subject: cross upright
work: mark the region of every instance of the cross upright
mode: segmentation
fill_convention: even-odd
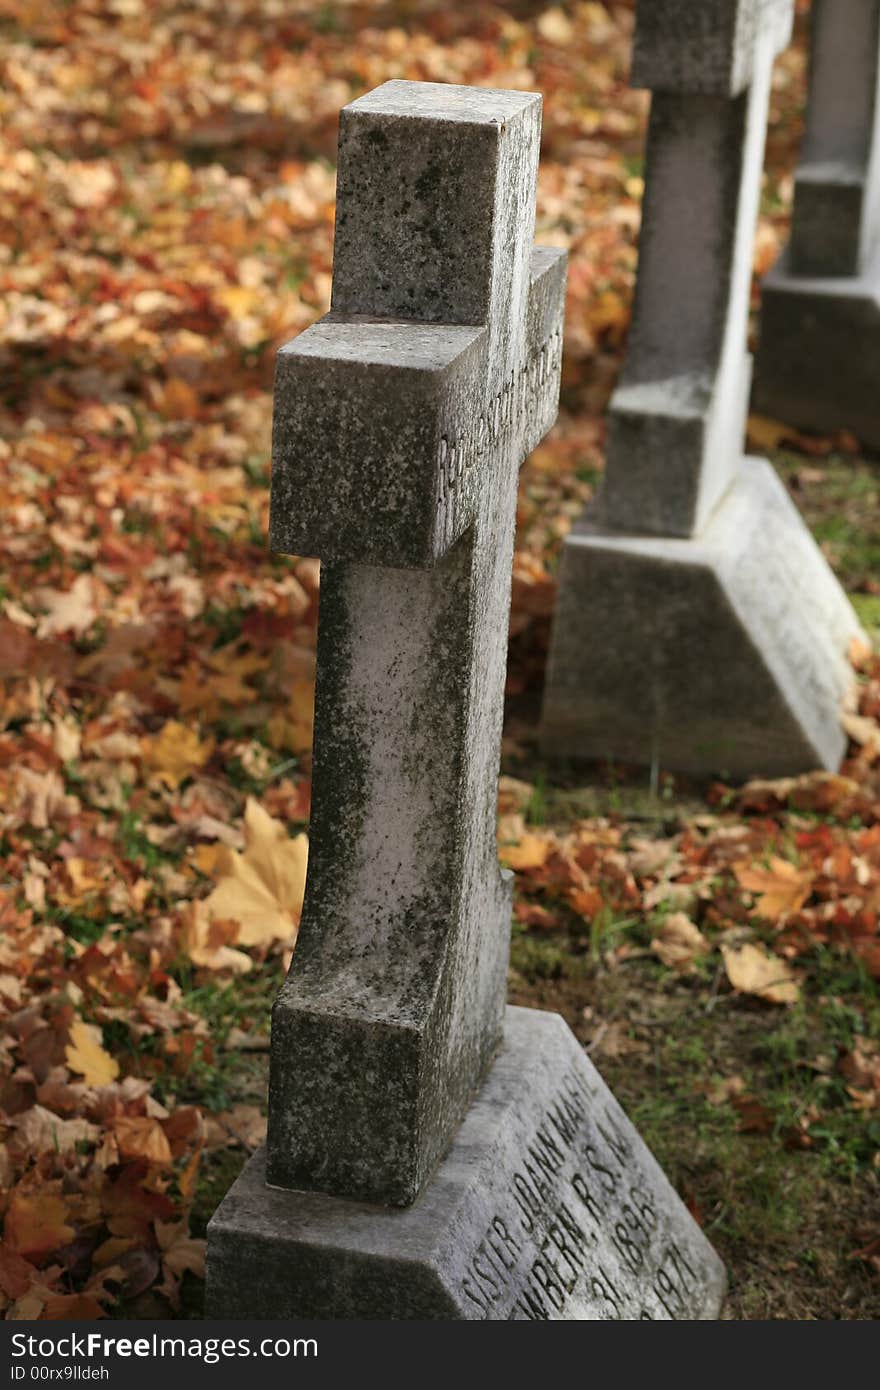
[[[789,269],[794,275],[855,277],[867,268],[880,231],[880,104],[877,99],[880,52],[880,0],[812,0],[810,84],[803,152],[796,177]]]
[[[880,413],[877,406],[877,384],[880,373],[880,29],[880,0],[812,0],[810,76],[804,143],[797,172],[790,242],[763,282],[754,400],[754,409],[790,424],[829,435],[847,429],[873,450],[880,448]]]
[[[273,1013],[267,1173],[269,1184],[392,1205],[411,1204],[442,1158],[499,1045],[505,1000],[511,889],[496,860],[496,810],[518,470],[555,418],[559,393],[565,254],[533,246],[541,97],[532,93],[391,80],[341,111],[331,313],[280,351],[276,371],[270,535],[274,551],[319,557],[322,561],[310,861],[297,953]]]
[[[747,352],[748,304],[773,60],[792,31],[793,0],[638,0],[631,82],[652,91],[638,278],[626,366],[611,405],[607,469],[598,515],[610,529],[686,538],[699,534],[734,480],[742,455],[752,364]]]

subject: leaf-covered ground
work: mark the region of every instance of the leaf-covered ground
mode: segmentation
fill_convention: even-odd
[[[0,1049],[0,1303],[7,1318],[198,1315],[205,1220],[262,1133],[268,1008],[294,945],[305,871],[318,564],[266,551],[268,446],[273,351],[327,308],[330,285],[336,120],[339,106],[391,76],[542,90],[546,99],[537,235],[571,252],[561,424],[524,468],[519,512],[501,827],[502,856],[518,870],[512,996],[565,1011],[730,1264],[734,1316],[877,1316],[880,1236],[877,1225],[880,943],[880,662],[863,651],[847,725],[853,741],[843,776],[737,789],[645,783],[623,769],[601,768],[588,786],[538,765],[532,742],[560,539],[602,472],[603,410],[622,360],[636,258],[646,97],[626,87],[633,8],[629,3],[444,7],[425,1],[312,5],[298,0],[0,0],[0,492],[4,507],[0,601],[0,1004],[5,1014]],[[869,626],[880,626],[880,534],[868,522],[879,478],[848,435],[818,442],[756,420],[754,444],[772,452]],[[784,238],[805,73],[802,41],[778,65],[756,271],[767,269]]]

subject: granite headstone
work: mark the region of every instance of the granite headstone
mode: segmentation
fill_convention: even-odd
[[[268,1140],[229,1192],[208,1228],[208,1312],[217,1317],[420,1318],[489,1319],[714,1316],[725,1286],[722,1265],[559,1016],[505,1007],[511,909],[510,878],[499,869],[496,848],[497,789],[517,485],[520,464],[555,419],[559,392],[565,253],[532,245],[542,99],[534,93],[391,81],[344,109],[341,116],[333,293],[330,314],[280,352],[277,367],[270,532],[274,549],[322,558],[310,862],[300,941],[273,1015]]]
[[[797,177],[790,244],[764,282],[754,396],[756,409],[799,427],[827,432],[849,429],[874,449],[880,446],[880,104],[880,0],[812,0],[810,80],[805,138]]]
[[[632,81],[653,88],[638,278],[627,361],[611,405],[606,476],[597,504],[574,528],[564,544],[542,722],[542,744],[548,755],[579,759],[611,758],[696,774],[780,775],[839,764],[845,748],[839,705],[852,677],[846,650],[860,630],[850,605],[767,461],[742,457],[752,363],[747,352],[748,304],[772,65],[790,30],[793,0],[639,0]]]

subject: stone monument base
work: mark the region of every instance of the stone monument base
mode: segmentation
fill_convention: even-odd
[[[817,768],[838,769],[845,749],[839,706],[854,676],[846,655],[853,638],[865,639],[849,602],[774,471],[764,459],[743,458],[735,482],[698,538],[681,539],[614,533],[583,519],[565,541],[540,740],[547,756],[581,759],[612,759],[699,775],[722,775],[739,780],[796,774]]]
[[[832,433],[848,429],[873,450],[880,447],[880,256],[863,276],[818,278],[790,274],[785,253],[763,283],[760,347],[755,366],[754,409],[800,428]]]
[[[255,1154],[213,1217],[208,1230],[207,1316],[217,1318],[557,1320],[712,1318],[717,1315],[727,1286],[722,1263],[559,1015],[509,1007],[502,1047],[448,1154],[414,1206],[384,1209],[324,1195],[266,1187],[264,1151]]]

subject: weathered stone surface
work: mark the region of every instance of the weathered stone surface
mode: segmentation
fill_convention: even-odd
[[[698,0],[639,0],[630,85],[661,92],[729,98],[741,94],[752,81],[757,38],[771,31],[778,49],[786,43],[792,27],[792,0]]]
[[[718,1314],[726,1282],[720,1261],[559,1016],[509,1008],[502,1049],[445,1158],[417,1203],[406,1209],[384,1209],[319,1194],[275,1190],[265,1187],[265,1153],[254,1156],[209,1225],[208,1316],[220,1318],[505,1319],[709,1318]]]
[[[719,774],[740,779],[838,767],[846,745],[837,710],[853,676],[845,655],[850,639],[862,635],[852,608],[772,468],[763,459],[744,459],[732,491],[698,539],[684,540],[616,535],[583,520],[565,544],[544,719],[544,745],[548,752],[585,758],[613,758],[697,774]]]
[[[520,463],[554,421],[558,402],[565,253],[532,246],[541,100],[535,93],[479,91],[440,84],[390,82],[342,112],[333,312],[280,353],[277,372],[270,532],[273,547],[322,559],[310,860],[304,909],[294,965],[272,1016],[268,1182],[390,1204],[413,1201],[445,1151],[500,1042],[509,941],[510,889],[496,862],[495,822],[517,482]]]
[[[846,278],[821,278],[790,274],[788,255],[784,255],[763,282],[759,351],[756,362],[754,404],[755,410],[806,429],[830,433],[846,428],[874,449],[880,449],[880,257],[862,274]]]
[[[877,251],[880,228],[880,103],[877,99],[880,58],[880,0],[813,0],[810,87],[804,145],[796,179],[794,214],[790,244],[764,283],[760,339],[755,378],[755,408],[804,428],[828,431],[850,428],[872,447],[880,447],[880,410],[877,385],[880,374],[880,262]]]
[[[880,0],[813,0],[811,15],[811,66],[805,137],[796,179],[789,266],[793,274],[817,277],[854,276],[864,271],[875,247],[880,226],[880,170],[875,154],[878,120],[878,63],[880,59]]]
[[[675,536],[696,535],[730,485],[741,454],[752,367],[747,352],[748,301],[773,58],[781,42],[780,12],[791,16],[791,4],[749,14],[750,84],[735,100],[723,95],[704,96],[695,73],[682,93],[670,94],[663,86],[652,100],[638,278],[627,357],[620,385],[611,402],[607,466],[599,513],[604,524],[617,529]],[[725,6],[657,5],[652,2],[638,10],[636,53],[646,28],[650,37],[668,8],[681,12],[673,33],[687,28],[699,37],[706,19],[725,10]],[[653,85],[661,82],[662,66]]]
[[[751,264],[773,58],[790,27],[791,5],[706,7],[707,14],[734,16],[752,51],[745,91],[707,96],[699,63],[692,73],[663,48],[661,16],[675,11],[679,30],[703,8],[661,0],[638,8],[636,45],[654,43],[657,69],[650,127],[639,273],[628,359],[611,407],[606,479],[593,513],[565,540],[540,736],[546,754],[574,759],[612,758],[680,771],[743,778],[838,766],[845,748],[838,705],[851,675],[845,655],[851,638],[861,632],[854,614],[769,465],[741,459],[751,365],[746,349]],[[716,64],[718,48],[710,44],[705,61]],[[674,79],[664,87],[663,70],[668,62]]]

